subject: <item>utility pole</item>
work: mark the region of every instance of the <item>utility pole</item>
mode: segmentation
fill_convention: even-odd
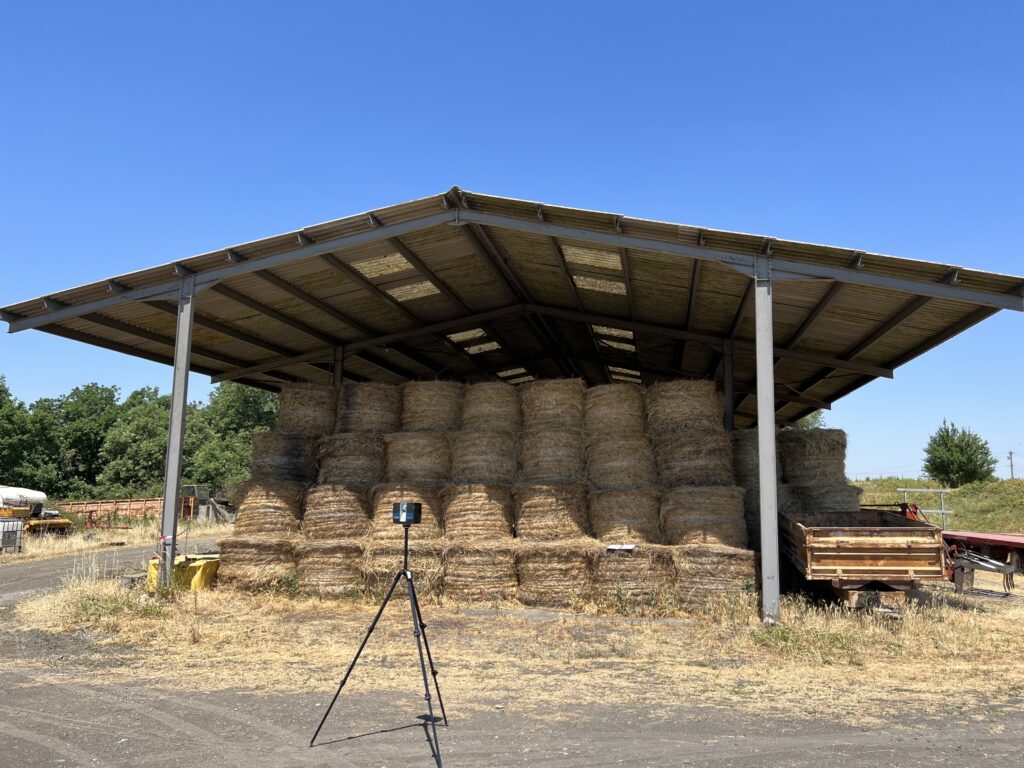
[[[1010,470],[1011,480],[1015,479],[1013,453],[1012,449],[1009,453],[1009,458]]]

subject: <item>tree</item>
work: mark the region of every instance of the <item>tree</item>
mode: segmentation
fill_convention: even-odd
[[[5,377],[0,374],[0,484],[19,485],[23,483],[21,472],[27,442],[28,422],[28,412],[24,404],[14,398],[6,383]]]
[[[924,471],[928,476],[946,485],[955,488],[968,483],[993,479],[997,462],[986,441],[969,429],[959,429],[955,424],[944,422],[931,437],[925,449]]]
[[[823,411],[818,410],[798,420],[790,426],[796,429],[821,429],[826,427]]]

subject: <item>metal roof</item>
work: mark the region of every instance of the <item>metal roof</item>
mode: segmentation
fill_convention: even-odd
[[[750,426],[755,418],[752,289],[756,264],[768,264],[772,272],[778,421],[791,422],[883,375],[1002,309],[1024,310],[1024,278],[845,249],[478,194],[454,188],[446,193],[317,225],[25,301],[0,310],[11,332],[32,328],[155,361],[172,363],[176,304],[183,279],[190,276],[197,289],[192,371],[274,389],[287,381],[329,381],[337,348],[343,348],[345,378],[396,382],[416,378],[523,381],[531,377],[580,376],[592,383],[687,377],[724,379],[727,357],[734,365],[736,426]]]

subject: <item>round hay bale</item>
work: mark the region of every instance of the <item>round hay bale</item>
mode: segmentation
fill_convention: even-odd
[[[654,437],[654,445],[658,482],[663,489],[682,485],[715,486],[726,486],[735,484],[732,464],[731,445],[728,435],[723,432],[680,431],[659,434]]]
[[[550,379],[533,381],[520,385],[520,399],[523,429],[528,431],[560,429],[567,430],[581,430],[583,426],[583,413],[585,385],[580,379]]]
[[[404,432],[386,435],[386,477],[389,482],[441,483],[448,480],[450,472],[450,453],[448,436],[444,434],[425,432]]]
[[[443,381],[409,381],[403,387],[402,430],[406,432],[450,432],[458,429],[460,425],[463,393],[463,385],[457,382]]]
[[[516,472],[516,442],[515,435],[506,432],[488,431],[460,431],[452,434],[450,439],[451,479],[458,483],[500,483],[509,484],[514,481]]]
[[[327,540],[350,539],[364,536],[370,531],[370,520],[368,495],[365,489],[341,484],[321,484],[309,488],[305,495],[302,531],[307,540]]]
[[[372,597],[382,599],[390,587],[395,574],[403,565],[403,543],[399,541],[372,541],[367,545],[362,567],[366,588]],[[437,594],[444,585],[443,546],[440,541],[418,541],[409,551],[409,568],[413,573],[417,594],[420,601],[425,597]],[[408,600],[408,593],[403,582],[396,588],[395,599]],[[401,531],[402,526],[394,526]]]
[[[320,596],[335,598],[353,596],[363,591],[365,585],[362,568],[364,555],[364,545],[362,541],[344,540],[328,540],[299,544],[296,550],[298,583],[301,590]]]
[[[693,612],[704,612],[715,603],[742,596],[750,600],[755,600],[758,581],[756,555],[749,550],[724,546],[702,544],[675,547],[676,589],[676,603],[684,609]]]
[[[633,435],[643,433],[645,429],[644,418],[644,390],[640,385],[625,383],[599,385],[587,389],[585,395],[584,425],[587,436],[622,435]]]
[[[295,482],[269,482],[249,481],[238,485],[233,490],[233,502],[237,511],[234,527],[235,534],[250,537],[261,535],[289,535],[299,531],[302,514],[302,501],[303,485]]]
[[[445,488],[442,494],[442,517],[444,521],[444,535],[451,540],[462,541],[486,540],[495,541],[512,538],[512,500],[509,485],[468,484],[464,485],[452,485]]]
[[[586,503],[586,487],[579,485],[520,485],[513,490],[516,537],[529,541],[546,541],[579,537],[588,535],[588,527]]]
[[[309,383],[293,383],[281,385],[277,415],[276,430],[283,433],[314,435],[328,434],[333,431],[336,415],[338,396],[338,389],[332,386]]]
[[[336,434],[321,438],[319,450],[319,483],[345,483],[371,485],[378,483],[383,480],[385,475],[384,440],[382,436],[376,433],[349,432]]]
[[[586,455],[587,476],[591,484],[600,490],[622,490],[645,489],[653,487],[656,481],[653,452],[650,439],[641,433],[631,435],[609,435],[592,438],[587,444]]]
[[[680,487],[665,492],[662,497],[660,513],[662,525],[667,542],[672,545],[691,544],[716,544],[742,548],[746,546],[746,533],[743,509],[743,489],[738,487]]]
[[[445,595],[460,601],[488,601],[509,599],[514,597],[518,582],[516,572],[514,551],[511,545],[486,545],[459,542],[446,548],[443,559],[444,565],[443,578]]]
[[[721,393],[717,392],[714,381],[698,380],[676,380],[654,384],[646,389],[646,415],[649,434],[657,436],[679,431],[724,432],[724,403]]]
[[[374,432],[384,434],[398,431],[401,427],[402,403],[402,386],[398,385],[373,382],[360,382],[345,385],[339,397],[337,417],[334,432]]]
[[[598,553],[595,563],[592,597],[597,601],[609,603],[621,612],[639,609],[665,608],[671,604],[676,581],[673,547],[645,544],[640,544],[632,550],[605,550]]]
[[[759,488],[760,479],[759,472],[759,458],[758,429],[753,429],[735,430],[731,433],[733,464],[734,472],[737,484],[749,490]],[[777,479],[781,480],[781,461],[777,461]]]
[[[652,543],[662,543],[659,514],[660,497],[657,491],[645,490],[612,490],[591,494],[589,501],[589,520],[594,536],[603,541],[617,543],[647,542]]]
[[[860,499],[863,489],[856,486],[844,484],[833,485],[818,485],[793,488],[797,498],[801,511],[808,514],[821,513],[854,512],[860,509]]]
[[[282,579],[295,574],[294,539],[288,536],[244,536],[235,534],[219,542],[221,557],[217,572],[218,583],[254,590],[270,588],[279,585]]]
[[[251,480],[272,482],[283,481],[312,482],[317,476],[317,438],[312,436],[274,432],[255,432],[252,436],[251,469]]]
[[[521,421],[519,398],[516,387],[503,382],[483,382],[466,386],[464,392],[461,427],[467,431],[518,432]]]
[[[838,429],[784,429],[779,434],[779,449],[781,460],[783,477],[787,483],[795,486],[838,485],[845,484],[845,459],[847,442],[846,433]]]
[[[440,538],[442,529],[442,512],[437,490],[428,486],[405,484],[382,484],[372,490],[372,504],[373,512],[372,535],[375,540],[388,541],[401,541],[404,536],[403,526],[392,522],[392,511],[394,503],[403,502],[417,502],[422,504],[422,523],[410,526],[410,540],[422,541]]]
[[[520,602],[529,605],[567,607],[587,598],[591,595],[594,559],[601,548],[590,539],[578,539],[574,541],[554,543],[541,543],[518,546],[516,554],[516,564],[519,580],[517,596]]]
[[[573,429],[545,429],[522,432],[520,448],[521,479],[530,482],[579,482],[584,479],[585,471],[583,433]]]

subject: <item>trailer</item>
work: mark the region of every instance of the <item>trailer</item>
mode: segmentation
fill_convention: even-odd
[[[946,579],[946,558],[941,529],[926,522],[911,520],[897,513],[880,509],[863,508],[849,512],[814,512],[780,514],[780,542],[783,553],[801,575],[810,582],[828,586],[846,603],[853,607],[881,606],[894,608],[904,605],[906,591],[920,586],[924,582],[938,582]]]

